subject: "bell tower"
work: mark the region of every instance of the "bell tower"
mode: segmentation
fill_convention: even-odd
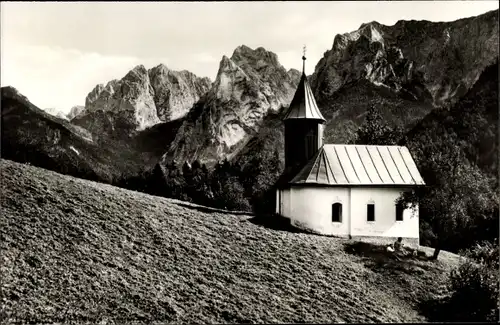
[[[291,102],[288,110],[283,119],[285,128],[285,170],[297,172],[314,156],[323,145],[323,136],[325,123],[326,121],[322,115],[318,107],[307,79],[305,72],[305,46],[302,59],[303,61],[303,69],[300,81],[294,96]]]

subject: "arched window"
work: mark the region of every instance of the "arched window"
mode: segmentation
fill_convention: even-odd
[[[404,206],[400,204],[396,204],[396,221],[403,221]]]
[[[340,203],[334,203],[332,206],[332,222],[342,222],[342,204]]]

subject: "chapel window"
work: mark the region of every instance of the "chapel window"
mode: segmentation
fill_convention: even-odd
[[[332,222],[337,222],[341,223],[342,221],[342,204],[340,203],[334,203],[332,206]]]
[[[372,204],[367,204],[367,221],[375,221],[375,204],[374,204],[370,203]]]
[[[404,206],[400,204],[396,204],[396,221],[403,221]]]

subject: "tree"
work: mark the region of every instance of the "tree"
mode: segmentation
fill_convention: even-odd
[[[182,200],[189,201],[189,197],[185,194],[186,188],[186,183],[183,175],[181,170],[180,170],[175,162],[171,162],[165,166],[164,170],[165,174],[164,173],[165,183],[165,189],[163,192],[163,196]]]
[[[448,135],[441,141],[429,141],[420,146],[414,144],[414,154],[418,159],[421,172],[428,186],[416,188],[413,192],[404,193],[399,200],[400,203],[408,205],[414,208],[419,207],[420,212],[424,214],[421,220],[430,224],[436,239],[434,245],[435,249],[433,257],[436,260],[445,243],[449,243],[456,239],[472,241],[474,238],[466,238],[465,233],[475,226],[478,219],[491,217],[497,204],[496,198],[487,179],[478,167],[468,161],[460,147],[456,145],[452,135]]]
[[[211,182],[212,196],[213,198],[212,203],[215,207],[233,210],[249,210],[250,206],[245,195],[245,191],[240,181],[239,170],[234,168],[226,158],[223,162],[216,165],[212,173]]]
[[[167,191],[165,170],[160,163],[157,163],[151,172],[149,177],[149,181],[146,181],[148,186],[147,192],[154,195],[162,196],[166,196],[166,189]]]
[[[399,127],[392,128],[388,124],[384,122],[379,110],[375,106],[371,106],[367,113],[367,115],[364,122],[356,133],[355,144],[378,145],[394,145],[400,140],[403,135],[403,130]]]
[[[210,205],[210,201],[213,197],[210,186],[209,182],[210,174],[206,166],[202,164],[197,160],[193,162],[191,167],[184,175],[186,186],[186,193],[195,203],[203,205]]]
[[[243,171],[242,174],[243,183],[245,187],[247,195],[250,199],[250,202],[255,213],[269,213],[274,210],[275,202],[275,185],[283,169],[278,150],[275,150],[267,156],[255,155]]]

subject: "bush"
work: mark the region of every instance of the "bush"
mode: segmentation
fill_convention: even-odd
[[[450,301],[456,313],[453,317],[461,321],[479,321],[498,322],[499,318],[499,291],[498,256],[499,248],[487,243],[483,243],[465,252],[466,256],[466,260],[457,269],[452,271],[450,278],[450,287],[452,294]]]
[[[470,249],[463,251],[462,254],[479,263],[498,270],[500,266],[499,253],[499,249],[498,245],[495,245],[488,241],[484,241],[476,245]],[[494,240],[495,244],[498,240]]]
[[[236,177],[232,177],[224,180],[220,189],[216,194],[214,202],[215,207],[221,208],[229,210],[247,211],[251,210],[250,204],[244,194],[244,189]]]

